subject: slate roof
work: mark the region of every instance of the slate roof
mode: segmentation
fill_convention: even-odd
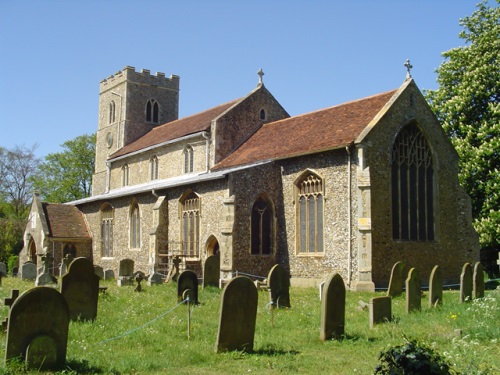
[[[74,206],[62,204],[58,204],[42,203],[42,205],[51,238],[91,238],[87,228],[83,214]]]
[[[352,144],[372,120],[394,95],[397,90],[393,90],[388,92],[349,102],[340,105],[293,117],[265,124],[236,150],[226,158],[211,169],[215,170],[269,160],[275,160],[289,158],[344,147]]]
[[[195,133],[208,130],[210,128],[211,122],[240,100],[236,99],[199,113],[163,124],[156,127],[137,140],[125,146],[110,156],[110,158],[115,158],[156,145],[185,136]]]

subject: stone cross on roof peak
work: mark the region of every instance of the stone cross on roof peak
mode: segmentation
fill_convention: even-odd
[[[259,84],[263,84],[263,77],[265,73],[263,71],[261,67],[257,73],[259,76]]]
[[[411,70],[413,67],[411,64],[409,59],[407,59],[404,64],[404,66],[405,66],[407,70],[406,79],[408,79],[412,78],[411,74]]]

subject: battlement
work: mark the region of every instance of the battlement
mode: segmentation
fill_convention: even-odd
[[[159,72],[152,76],[149,70],[143,68],[140,72],[136,72],[135,67],[127,66],[126,67],[105,79],[101,80],[100,85],[100,91],[102,92],[120,83],[125,81],[142,84],[152,85],[179,91],[179,85],[180,77],[176,75],[172,75],[166,78],[165,73]]]

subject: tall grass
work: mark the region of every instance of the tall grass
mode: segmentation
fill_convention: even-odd
[[[407,339],[415,339],[424,345],[431,347],[448,360],[455,370],[465,374],[500,374],[500,290],[487,291],[485,298],[460,305],[458,291],[445,291],[443,306],[436,308],[427,308],[427,295],[422,295],[422,311],[406,315],[404,296],[392,299],[393,321],[369,328],[368,311],[360,309],[359,301],[369,302],[370,298],[384,293],[347,293],[345,336],[343,340],[319,341],[320,303],[317,288],[291,288],[291,309],[269,311],[267,292],[260,290],[254,349],[254,353],[234,352],[215,354],[215,346],[220,308],[221,291],[215,288],[200,289],[199,295],[200,305],[191,308],[190,339],[187,328],[188,311],[186,305],[178,305],[175,284],[146,287],[139,293],[132,287],[117,287],[114,282],[105,281],[108,291],[99,296],[98,318],[93,322],[70,322],[66,367],[60,374],[239,374],[257,373],[262,374],[283,373],[318,374],[371,374],[378,363],[378,354],[383,350],[401,344]],[[0,290],[0,298],[10,296],[10,289],[18,288],[22,291],[32,287],[33,283],[6,277]],[[21,364],[12,363],[7,366],[0,364],[0,374],[13,374],[26,372]],[[1,306],[0,320],[9,314],[7,307]],[[5,348],[5,334],[0,336],[1,348]]]

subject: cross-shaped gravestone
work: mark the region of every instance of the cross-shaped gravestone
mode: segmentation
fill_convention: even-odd
[[[14,289],[12,290],[11,291],[11,296],[7,298],[4,298],[4,305],[9,307],[9,309],[18,297],[19,295],[19,290],[15,289]],[[7,328],[8,322],[8,315],[2,322],[2,329],[4,332]]]

